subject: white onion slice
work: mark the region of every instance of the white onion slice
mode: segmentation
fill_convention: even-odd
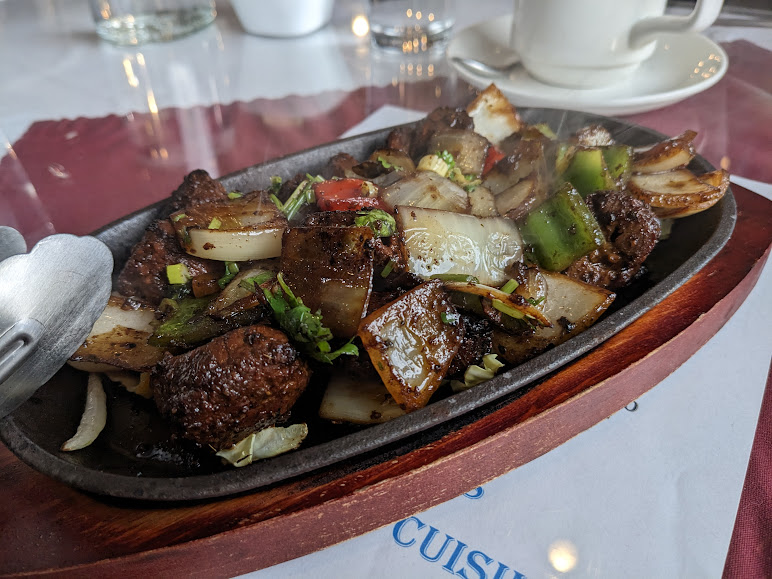
[[[61,447],[61,451],[75,451],[89,446],[98,436],[104,428],[106,423],[106,397],[99,374],[90,373],[88,379],[87,392],[85,408],[75,435],[64,443]]]
[[[401,206],[419,207],[466,213],[469,208],[468,194],[462,187],[432,171],[419,171],[405,177],[385,188],[381,194],[382,200],[392,207]]]
[[[198,257],[222,261],[232,261],[236,262],[280,257],[282,236],[286,227],[272,225],[261,229],[224,230],[206,229],[189,229],[190,243],[186,250],[190,254]]]
[[[87,339],[91,337],[109,332],[120,326],[145,332],[153,332],[152,326],[156,320],[154,308],[134,302],[129,302],[121,296],[112,294],[104,311],[96,321]]]
[[[71,357],[68,363],[77,369],[92,372],[105,372],[126,369],[137,371],[147,370],[156,364],[163,355],[163,350],[150,345],[146,342],[153,332],[156,321],[155,309],[116,295],[111,296],[105,309],[95,323],[89,336]]]
[[[287,427],[269,427],[248,436],[229,448],[215,453],[225,461],[236,467],[246,466],[256,460],[273,457],[297,448],[307,436],[308,429],[305,423],[291,425]]]
[[[436,274],[462,274],[475,276],[482,285],[500,286],[510,278],[506,271],[509,266],[522,259],[523,251],[522,239],[515,223],[510,219],[498,217],[483,218],[439,210],[408,207],[398,207],[397,219],[399,227],[403,234],[408,257],[408,270],[423,279],[429,279]]]
[[[513,335],[494,330],[493,350],[509,363],[518,364],[532,357],[550,346],[555,346],[580,333],[593,324],[614,300],[615,294],[604,289],[581,282],[562,274],[541,270],[540,285],[546,283],[545,300],[537,306],[551,323],[551,327],[538,327],[533,334],[523,335]],[[539,288],[529,288],[522,285],[517,288],[516,292],[528,298],[543,289]]]
[[[124,387],[127,391],[149,399],[153,397],[152,391],[150,387],[150,372],[145,372],[139,373],[119,370],[105,372],[106,376],[112,381],[117,383]]]

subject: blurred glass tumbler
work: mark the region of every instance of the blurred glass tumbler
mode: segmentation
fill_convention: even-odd
[[[165,42],[187,35],[203,28],[212,23],[216,16],[214,0],[89,0],[98,35],[105,40],[121,45],[136,45],[153,42]]]
[[[443,46],[449,38],[455,20],[454,7],[454,0],[370,0],[369,24],[373,41],[377,46],[398,50],[405,53],[417,53]]]

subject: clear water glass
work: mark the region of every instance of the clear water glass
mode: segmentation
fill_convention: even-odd
[[[213,22],[216,16],[214,0],[90,0],[92,14],[95,22],[97,34],[103,39],[119,45],[136,45],[154,42],[166,42],[190,34],[207,26]]]
[[[443,49],[449,39],[455,20],[454,0],[370,0],[369,22],[372,40],[379,47],[396,50],[406,53],[416,53],[439,49]]]

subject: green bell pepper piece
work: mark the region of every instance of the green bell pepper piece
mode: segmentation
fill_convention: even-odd
[[[534,257],[540,266],[550,271],[562,271],[578,258],[601,246],[606,241],[601,228],[580,194],[567,182],[549,199],[527,215],[521,224],[520,229],[524,242],[532,248]]]
[[[632,159],[633,155],[631,147],[624,145],[612,145],[602,148],[603,157],[610,177],[617,182],[626,182],[629,178],[631,173]]]
[[[575,151],[566,171],[562,175],[562,179],[571,183],[583,197],[594,191],[616,189],[616,185],[607,168],[602,149],[597,148],[585,149],[580,148]]]

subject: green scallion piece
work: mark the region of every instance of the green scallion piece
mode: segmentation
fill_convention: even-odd
[[[176,263],[178,264],[166,265],[166,273],[169,283],[174,285],[185,284],[193,277],[186,265],[182,263]]]
[[[394,260],[390,260],[380,273],[381,277],[384,278],[388,277],[393,270],[395,265],[393,261]]]
[[[225,264],[226,272],[217,282],[220,288],[225,288],[226,285],[235,277],[239,270],[238,263],[226,261]]]
[[[441,312],[440,316],[443,323],[454,326],[458,324],[460,318],[459,314],[455,313],[449,314],[445,312]]]
[[[220,219],[216,217],[213,217],[208,226],[208,229],[212,230],[216,230],[221,228],[222,223]]]
[[[521,319],[525,318],[525,314],[522,312],[512,307],[497,299],[493,299],[492,304],[495,309],[513,318],[517,319]]]
[[[388,169],[393,167],[393,165],[387,161],[387,160],[380,156],[379,157],[378,155],[377,160],[384,168]]]
[[[235,191],[232,191],[227,194],[228,199],[231,200],[239,199],[239,198],[243,197],[243,194],[239,192]]]
[[[270,176],[270,188],[271,192],[275,195],[279,193],[283,182],[281,176]]]
[[[519,286],[519,282],[513,279],[509,279],[499,290],[505,293],[510,294]]]

